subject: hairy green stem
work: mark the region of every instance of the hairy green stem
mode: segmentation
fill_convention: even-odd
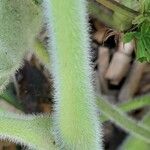
[[[101,150],[101,143],[100,138],[102,133],[99,129],[99,125],[98,118],[95,108],[95,98],[92,85],[92,79],[89,55],[89,42],[88,27],[86,9],[86,0],[80,0],[46,0],[44,5],[47,11],[45,14],[49,21],[51,28],[48,30],[50,31],[52,48],[50,52],[52,55],[53,70],[55,93],[55,99],[56,103],[55,108],[55,133],[57,141],[60,145],[68,150],[72,149],[77,150]]]
[[[39,143],[39,139],[43,138],[43,136],[46,138],[51,137],[51,132],[50,134],[51,126],[51,121],[48,115],[33,117],[29,117],[22,115],[16,115],[18,116],[0,113],[0,135],[4,135],[0,137],[2,138],[0,139],[4,139],[6,138],[14,142],[23,143],[21,144],[27,145],[33,147],[31,148],[35,147],[35,143],[37,145],[36,148],[39,149],[43,146]],[[112,120],[118,125],[124,128],[124,122],[130,123],[127,118],[122,115],[123,111],[129,111],[143,106],[150,105],[149,96],[150,95],[144,95],[146,96],[136,98],[135,100],[131,100],[118,106],[119,108],[116,107],[109,104],[103,104],[103,108],[102,109],[104,112],[100,119],[102,123],[104,121],[108,118],[107,117],[111,120]],[[50,145],[53,143],[48,143],[52,140],[48,141],[47,139],[44,144],[48,146],[52,149],[54,145]],[[125,130],[129,131],[134,132],[133,127],[131,128],[125,125]],[[30,138],[34,136],[38,137],[36,141],[32,141]],[[142,131],[143,130],[143,126],[145,126],[145,124],[140,123],[140,131],[142,127]],[[118,118],[119,118],[123,116],[124,121],[121,121],[122,119],[118,123]],[[0,108],[0,112],[5,112],[7,111]],[[115,117],[113,116],[114,110],[114,109],[118,111],[115,113]],[[137,134],[141,134],[140,136],[144,136],[143,135],[141,131]],[[18,139],[14,139],[17,134]],[[110,110],[113,110],[113,113],[110,113]],[[104,118],[102,117],[105,115],[107,116]],[[22,134],[22,130],[26,133],[24,134],[23,132]],[[99,98],[98,101],[102,101]],[[43,147],[47,150],[46,147]],[[119,114],[118,116],[118,112],[119,110]],[[140,137],[138,136],[136,136],[136,137]],[[107,114],[108,114],[110,115],[106,115]],[[30,128],[31,130],[28,129]]]
[[[99,2],[94,0],[87,0],[88,2],[88,10],[89,14],[93,17],[95,17],[99,20],[104,23],[108,26],[115,29],[120,31],[124,31],[128,30],[131,26],[132,25],[132,21],[138,14],[139,13],[129,8],[124,6],[119,3],[112,1],[105,2],[105,1]],[[124,17],[119,18],[117,17],[113,17],[113,11],[120,14],[120,13],[123,14]],[[120,23],[118,23],[118,19],[119,20],[121,19],[121,24],[126,24],[121,26],[123,27],[120,27]],[[102,8],[103,5],[106,6],[107,2],[108,3],[107,7],[103,8],[105,7]],[[107,12],[109,11],[107,10],[112,11],[112,14]],[[125,19],[122,20],[122,18],[123,18]],[[127,17],[128,19],[125,18]],[[40,0],[42,1],[44,0]]]
[[[0,91],[3,90],[9,81],[8,78],[9,80],[10,75],[14,74],[17,69],[21,66],[23,57],[25,53],[26,52],[33,48],[33,45],[34,39],[36,35],[39,31],[41,26],[42,17],[41,12],[41,7],[36,6],[33,2],[32,0],[0,0],[0,61],[1,59],[0,66]]]
[[[47,117],[39,116],[38,117],[34,116],[17,115],[13,114],[5,113],[0,113],[0,138],[1,140],[5,140],[5,139],[22,145],[27,146],[30,148],[28,149],[45,150],[55,150],[56,148],[53,143],[53,141],[51,131],[51,122],[52,122],[49,116],[47,114]]]

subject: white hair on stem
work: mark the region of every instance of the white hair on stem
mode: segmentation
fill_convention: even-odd
[[[54,127],[54,133],[56,137],[58,144],[63,148],[77,150],[98,150],[102,149],[101,136],[102,134],[99,125],[98,117],[96,112],[95,97],[94,91],[92,85],[92,73],[90,64],[89,45],[89,38],[88,31],[89,29],[87,21],[86,4],[86,0],[53,0],[45,0],[43,4],[45,12],[45,18],[47,19],[49,32],[50,35],[49,46],[52,50],[48,52],[52,55],[52,69],[54,81],[55,95],[54,94],[55,100]]]

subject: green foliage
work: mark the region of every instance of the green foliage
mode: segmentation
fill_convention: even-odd
[[[42,19],[41,8],[42,1],[44,4],[44,10],[48,25],[48,29],[50,34],[52,48],[48,50],[52,55],[53,72],[55,92],[55,106],[54,119],[47,115],[43,116],[32,116],[9,114],[0,109],[0,139],[6,139],[27,146],[32,149],[43,150],[67,149],[65,150],[98,150],[102,149],[101,138],[102,134],[99,128],[99,121],[96,110],[94,92],[92,85],[92,76],[90,64],[88,25],[86,15],[86,0],[43,0],[0,0],[0,57],[1,61],[0,66],[0,91],[8,83],[9,79],[8,79],[21,64],[24,53],[34,47],[40,58],[45,60],[50,71],[49,61],[50,54],[46,54],[45,47],[37,40],[35,44],[35,37],[40,28]],[[146,96],[145,100],[130,102],[120,105],[119,108],[100,98],[97,104],[105,117],[103,121],[108,118],[135,137],[143,143],[143,141],[149,143],[150,135],[150,129],[146,124],[137,122],[126,115],[123,111],[129,111],[133,109],[149,105],[149,96]],[[125,33],[124,41],[128,42],[134,38],[136,42],[136,52],[137,58],[141,61],[150,61],[150,29],[149,10],[150,2],[148,0],[140,1],[141,5],[140,14],[134,19],[133,24],[137,26],[137,31]],[[135,17],[136,13],[124,7],[113,1],[97,0],[110,9],[113,10],[113,25],[120,25],[120,30],[124,30],[127,26],[128,29],[132,24],[131,20]],[[5,91],[0,96],[14,105],[13,97],[9,91]],[[53,142],[54,142],[53,136],[54,134],[56,142],[61,147],[56,147]],[[91,10],[97,15],[98,11]],[[119,22],[118,20],[114,18],[119,18]],[[134,143],[134,140],[130,145]]]
[[[135,39],[136,49],[136,54],[137,60],[139,60],[141,62],[150,62],[150,1],[148,0],[141,0],[139,1],[140,5],[140,14],[136,17],[135,18],[132,23],[137,26],[137,30],[134,32],[127,32],[124,37],[124,42],[128,42],[133,39]]]
[[[132,40],[133,39],[135,40],[136,44],[136,54],[137,60],[142,61],[140,62],[147,61],[145,62],[150,62],[150,22],[143,22],[140,27],[139,27],[137,31],[133,32],[129,32],[125,34],[124,38],[124,42],[126,43]]]
[[[21,115],[9,114],[0,109],[0,136],[1,134],[0,139],[7,139],[17,143],[20,143],[24,145],[28,145],[30,149],[31,148],[34,148],[36,144],[36,149],[42,150],[42,149],[46,150],[53,149],[51,150],[59,149],[59,147],[57,147],[52,143],[53,139],[52,132],[51,134],[52,128],[52,122],[51,118],[47,115],[35,116],[29,116]],[[123,115],[123,111],[130,111],[141,106],[150,105],[150,97],[149,95],[145,95],[134,100],[130,100],[130,102],[127,102],[120,105],[119,108],[108,103],[101,99],[98,99],[98,103],[101,103],[100,110],[102,110],[103,114],[107,116],[109,119],[113,121],[118,125],[122,127],[133,135],[135,136],[131,137],[134,139],[140,137],[135,134],[132,134],[132,133],[136,131],[137,128],[141,130],[142,129],[143,131],[143,126],[147,126],[147,122],[144,121],[142,125],[142,123],[138,124],[134,123],[134,126],[131,126],[129,119]],[[140,139],[144,139],[143,138],[139,138],[140,143],[145,143],[144,141]],[[141,135],[142,131],[138,131],[138,135],[140,133]],[[130,145],[131,143],[133,148],[133,143],[136,143],[134,142],[130,142]],[[101,116],[100,120],[104,121]],[[32,138],[34,137],[39,137],[37,138]],[[17,138],[16,140],[16,136],[17,134]],[[149,120],[147,116],[147,119]],[[121,117],[122,119],[119,118]],[[23,131],[21,130],[24,129]],[[150,144],[145,144],[148,145]]]
[[[140,10],[142,14],[149,13],[150,13],[150,1],[148,0],[139,0],[139,1],[141,8]]]
[[[42,18],[41,12],[41,8],[37,6],[36,6],[34,2],[30,0],[0,0],[0,61],[1,59],[0,68],[0,89],[4,88],[4,87],[8,82],[9,76],[13,74],[14,72],[21,64],[22,59],[25,52],[30,50],[33,46],[33,42],[35,37],[39,30],[41,25],[41,16]]]
[[[126,43],[130,42],[133,38],[134,40],[134,36],[136,32],[127,32],[123,37],[123,41]]]
[[[143,61],[149,62],[150,60],[150,51],[149,47],[150,35],[149,29],[150,27],[150,1],[148,0],[139,0],[141,1],[133,0],[121,0],[120,3],[114,2],[116,1],[97,0],[96,1],[98,2],[111,10],[113,10],[113,14],[109,21],[104,21],[109,19],[109,14],[104,18],[103,14],[104,15],[106,15],[106,14],[100,11],[99,12],[100,8],[98,10],[97,6],[94,6],[90,7],[90,12],[99,17],[96,18],[101,18],[98,16],[102,14],[102,15],[104,22],[113,28],[115,27],[116,28],[121,31],[125,31],[129,30],[134,24],[134,28],[137,27],[138,27],[136,31],[134,32],[127,32],[124,38],[125,43],[126,42],[129,42],[130,40],[135,39],[136,43],[136,56],[138,61],[145,62]],[[149,30],[148,31],[149,32],[143,33],[142,30],[145,31]],[[95,10],[92,9],[96,8],[95,9]]]
[[[139,9],[139,5],[140,5],[138,0],[120,0],[119,2],[125,6],[131,9],[136,10],[138,11]]]

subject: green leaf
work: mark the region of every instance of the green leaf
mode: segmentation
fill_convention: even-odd
[[[143,39],[141,39],[143,43],[144,48],[148,51],[146,52],[149,52],[150,54],[150,38],[143,37]]]
[[[137,33],[136,31],[134,35],[136,39],[140,40],[141,38],[141,33],[137,31]]]
[[[136,16],[132,22],[132,24],[134,24],[135,26],[135,24],[139,25],[143,23],[146,19],[141,13],[139,16],[138,14],[137,18]]]
[[[146,21],[142,24],[141,29],[141,34],[143,35],[147,34],[145,35],[150,35],[150,22]]]
[[[143,13],[143,14],[147,12],[150,12],[150,1],[148,0],[140,0],[139,3],[140,1],[141,9],[141,13]]]
[[[139,40],[137,41],[137,45],[136,56],[138,61],[143,62],[145,61],[148,62],[150,61],[150,54],[149,50],[146,49],[144,45],[144,41],[145,43],[144,39]]]
[[[14,74],[17,69],[22,65],[22,60],[24,56],[25,53],[30,50],[33,49],[33,43],[36,36],[39,32],[41,28],[42,22],[42,18],[41,7],[39,7],[31,0],[0,0],[0,90],[3,90],[6,85],[7,85],[9,77]]]
[[[129,42],[134,38],[135,34],[135,32],[130,32],[126,33],[123,37],[123,39],[124,43],[128,43]]]

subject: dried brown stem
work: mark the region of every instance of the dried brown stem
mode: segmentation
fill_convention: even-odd
[[[118,45],[118,49],[114,54],[109,67],[106,73],[105,77],[109,80],[111,80],[111,83],[117,85],[118,85],[123,78],[127,73],[129,69],[131,60],[131,55],[134,49],[134,41],[128,42],[130,43],[126,43],[124,44],[121,40]]]
[[[127,100],[133,97],[136,92],[137,92],[139,85],[141,79],[144,71],[144,69],[146,65],[145,63],[142,63],[135,61],[131,69],[131,71],[128,77],[121,90],[119,95],[119,99],[120,101]]]

